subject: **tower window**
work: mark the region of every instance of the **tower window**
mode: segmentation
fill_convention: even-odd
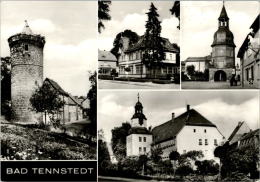
[[[139,142],[142,142],[142,137],[139,137]]]
[[[142,148],[140,146],[139,148],[139,153],[143,152],[142,151]]]
[[[145,154],[146,152],[146,147],[143,147],[143,150]]]
[[[205,134],[207,132],[205,128],[204,131]]]
[[[25,48],[24,46],[26,52],[27,50],[28,52],[29,47],[28,49],[28,44],[25,44]]]
[[[145,138],[144,136],[143,141],[146,142],[146,137]]]
[[[193,129],[194,133],[196,132],[196,129]]]

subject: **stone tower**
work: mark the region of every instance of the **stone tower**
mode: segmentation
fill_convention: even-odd
[[[209,74],[210,78],[208,78],[212,81],[225,81],[230,79],[233,73],[234,75],[235,73],[235,49],[234,38],[233,34],[229,29],[229,20],[224,4],[223,5],[220,15],[218,19],[218,30],[215,32],[214,37],[213,44],[211,45],[212,49],[212,64],[210,68],[209,69]]]
[[[11,59],[11,101],[13,110],[16,117],[18,121],[23,122],[35,122],[43,119],[37,114],[29,109],[31,108],[29,99],[37,87],[37,85],[41,85],[43,81],[43,50],[45,42],[45,38],[43,36],[34,34],[33,33],[28,24],[25,20],[25,25],[23,31],[10,37],[8,41],[10,49]]]

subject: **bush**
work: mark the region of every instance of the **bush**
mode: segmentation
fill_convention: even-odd
[[[98,75],[98,79],[109,80],[113,80],[113,76],[109,75]]]
[[[158,80],[154,79],[152,82],[152,83],[163,84],[169,84],[174,83],[172,81],[168,80]]]
[[[182,176],[186,176],[192,173],[194,173],[193,169],[188,165],[181,165],[183,166],[179,166],[176,170],[176,174],[178,174]]]
[[[150,79],[142,78],[135,78],[127,77],[129,78],[125,77],[118,77],[120,78],[115,78],[115,80],[121,81],[125,81],[140,82],[145,82],[150,81]]]

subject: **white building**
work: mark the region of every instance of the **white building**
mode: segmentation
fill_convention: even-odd
[[[138,97],[138,101],[135,106],[135,112],[132,118],[131,119],[131,124],[132,128],[130,129],[129,134],[126,141],[127,156],[137,156],[150,153],[152,141],[152,136],[151,132],[147,129],[147,119],[145,115],[143,113],[143,107],[140,101],[139,100],[139,95]]]
[[[157,147],[161,148],[163,152],[162,157],[163,161],[169,159],[169,154],[173,151],[177,151],[181,154],[185,153],[189,151],[202,151],[204,155],[204,159],[209,160],[213,159],[217,161],[219,160],[214,157],[214,149],[223,142],[224,138],[223,136],[214,124],[204,117],[194,109],[190,109],[190,105],[187,105],[187,111],[179,116],[175,118],[174,112],[172,115],[172,119],[171,120],[160,125],[156,127],[152,130],[153,138],[153,147]]]

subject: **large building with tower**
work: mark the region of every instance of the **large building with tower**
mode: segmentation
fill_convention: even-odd
[[[22,122],[34,121],[38,121],[42,119],[41,115],[34,112],[30,109],[30,98],[37,87],[42,84],[43,80],[43,50],[45,43],[45,39],[43,36],[33,33],[26,21],[23,31],[10,37],[8,41],[10,49],[11,65],[11,100],[12,108],[17,119]]]
[[[194,65],[196,71],[204,73],[207,69],[209,73],[209,81],[227,81],[231,79],[233,75],[237,74],[236,72],[235,57],[235,49],[236,45],[234,43],[234,37],[233,33],[229,30],[229,19],[224,3],[218,20],[218,29],[215,33],[213,38],[213,42],[211,46],[213,50],[209,56],[201,57],[189,57],[184,61],[185,65],[185,69],[187,69],[187,66]]]

